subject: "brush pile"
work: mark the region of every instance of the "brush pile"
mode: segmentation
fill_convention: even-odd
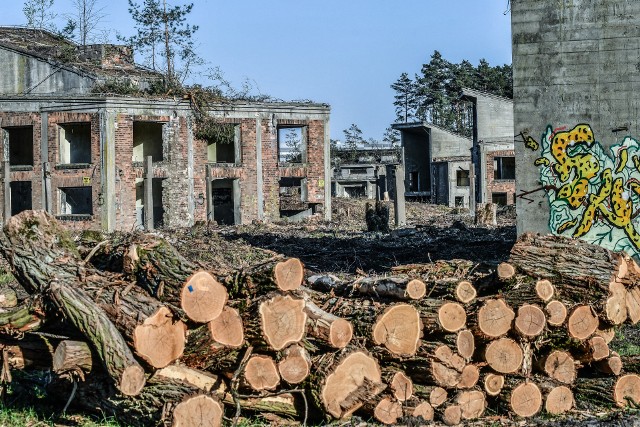
[[[0,290],[3,380],[10,379],[8,368],[51,370],[55,375],[48,392],[66,401],[73,392],[73,404],[114,417],[128,425],[217,426],[242,414],[258,413],[269,420],[284,418],[302,422],[347,418],[355,412],[389,425],[419,417],[427,421],[437,419],[451,425],[482,417],[488,406],[500,413],[529,418],[539,413],[562,414],[576,408],[576,401],[622,407],[640,402],[640,377],[634,363],[627,364],[608,347],[618,324],[640,321],[640,267],[628,257],[583,242],[555,237],[524,235],[513,248],[510,262],[496,268],[461,260],[398,266],[386,276],[345,281],[331,275],[310,274],[298,259],[276,256],[251,267],[220,273],[183,258],[163,237],[149,234],[120,235],[89,246],[76,244],[52,216],[42,212],[26,211],[10,219],[0,239],[0,251],[9,262],[21,287],[17,294],[9,289]]]

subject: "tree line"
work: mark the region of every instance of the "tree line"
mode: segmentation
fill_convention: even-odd
[[[421,71],[412,78],[405,71],[390,87],[395,91],[394,102],[396,117],[396,122],[428,122],[454,132],[467,136],[471,136],[473,115],[470,103],[461,99],[462,88],[469,88],[508,98],[513,98],[513,90],[512,69],[511,65],[491,66],[485,59],[481,59],[476,67],[467,60],[463,60],[459,63],[454,63],[445,59],[437,49],[432,55],[429,62],[422,65]]]

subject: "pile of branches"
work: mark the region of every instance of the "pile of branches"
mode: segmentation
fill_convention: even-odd
[[[75,389],[74,404],[114,417],[128,425],[214,426],[252,412],[272,420],[283,417],[304,422],[347,418],[356,412],[390,425],[413,418],[420,422],[438,419],[450,425],[481,417],[489,405],[499,413],[530,417],[542,411],[557,415],[573,410],[577,401],[622,407],[640,402],[640,376],[632,372],[637,368],[608,348],[617,324],[640,321],[640,267],[628,257],[574,240],[526,235],[515,245],[510,262],[494,268],[460,260],[393,267],[391,276],[342,281],[332,275],[311,275],[297,258],[274,257],[259,264],[222,274],[195,266],[158,235],[132,234],[79,247],[49,214],[29,210],[9,219],[0,240],[0,248],[27,297],[19,298],[3,293],[2,336],[4,362],[14,369],[46,369],[57,375],[49,387],[51,396],[68,396]],[[33,331],[55,332],[45,339]]]

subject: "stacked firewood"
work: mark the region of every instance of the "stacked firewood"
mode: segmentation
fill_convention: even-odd
[[[357,413],[391,425],[408,418],[438,419],[450,425],[481,417],[489,405],[499,413],[530,417],[542,411],[557,415],[574,409],[577,398],[623,406],[640,402],[640,377],[634,373],[637,363],[623,364],[623,358],[608,349],[617,324],[640,321],[640,267],[628,257],[574,240],[526,235],[515,245],[510,262],[495,268],[460,260],[394,267],[390,276],[343,281],[332,275],[310,275],[297,258],[276,257],[248,268],[219,272],[185,259],[159,235],[137,234],[113,236],[90,246],[78,246],[49,214],[27,211],[10,219],[0,240],[0,250],[11,265],[21,286],[17,296],[9,290],[0,293],[3,361],[14,369],[47,369],[58,375],[49,387],[52,396],[68,397],[73,389],[73,403],[114,417],[129,425],[216,426],[243,413],[259,413],[268,419],[284,417],[302,421],[346,418]]]

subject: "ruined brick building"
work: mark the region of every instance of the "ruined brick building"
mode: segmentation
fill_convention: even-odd
[[[189,101],[178,97],[132,97],[104,93],[109,84],[125,85],[143,90],[161,81],[162,75],[134,64],[132,51],[125,46],[107,45],[79,46],[44,31],[12,27],[0,29],[0,154],[2,158],[3,185],[0,191],[3,221],[25,209],[45,209],[73,228],[98,228],[109,231],[163,226],[178,227],[209,219],[228,224],[250,223],[255,220],[270,221],[283,217],[295,218],[316,213],[330,219],[330,184],[329,140],[329,105],[310,103],[278,103],[228,102],[212,105],[208,114],[233,129],[226,141],[201,140],[195,137],[193,114]]]

